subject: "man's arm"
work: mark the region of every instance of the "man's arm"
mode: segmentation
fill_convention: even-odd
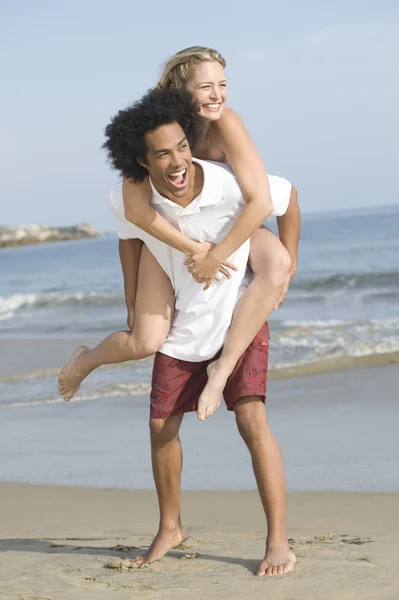
[[[134,312],[136,293],[137,289],[138,271],[143,242],[138,239],[119,239],[119,255],[123,274],[124,282],[125,299],[128,315],[128,326],[131,331],[134,323]]]
[[[290,283],[296,272],[298,257],[298,249],[301,224],[301,217],[299,205],[297,197],[297,192],[295,188],[292,188],[289,205],[284,215],[276,217],[280,240],[287,250],[291,258],[291,268],[290,275],[287,281],[277,306],[279,306],[283,301],[288,291]]]

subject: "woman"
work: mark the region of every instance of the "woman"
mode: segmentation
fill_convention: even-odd
[[[178,53],[167,62],[158,85],[164,87],[186,88],[192,95],[198,106],[198,112],[204,120],[204,132],[195,153],[198,158],[229,162],[240,184],[247,203],[245,208],[230,231],[221,243],[211,249],[187,238],[159,215],[150,205],[151,194],[148,180],[140,185],[124,179],[123,190],[126,218],[148,233],[190,256],[187,265],[194,278],[208,287],[219,271],[224,272],[223,265],[228,257],[250,237],[251,241],[250,266],[256,275],[237,305],[221,356],[208,367],[209,379],[198,402],[198,416],[202,420],[211,415],[217,407],[227,380],[238,360],[284,295],[296,268],[297,239],[287,242],[288,252],[274,234],[260,226],[273,210],[270,195],[269,180],[274,193],[286,194],[288,204],[295,196],[296,192],[288,182],[279,178],[268,178],[262,162],[238,115],[226,105],[227,91],[223,57],[216,50],[194,47]],[[127,298],[128,318],[133,330],[122,337],[120,332],[113,334],[91,351],[86,347],[77,348],[72,359],[60,373],[59,382],[60,392],[67,401],[74,395],[83,379],[94,369],[100,365],[141,358],[161,348],[169,330],[173,309],[173,291],[165,274],[160,277],[160,269],[148,268],[148,253],[142,252],[136,298]],[[154,291],[158,307],[150,312],[144,308],[149,297],[154,299]],[[151,340],[153,330],[157,332],[157,340]]]

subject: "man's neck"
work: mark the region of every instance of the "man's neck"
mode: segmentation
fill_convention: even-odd
[[[185,209],[202,191],[204,182],[204,174],[202,166],[198,162],[193,162],[191,165],[189,175],[189,183],[187,193],[181,197],[177,197],[165,190],[160,189],[153,183],[154,186],[158,193]]]

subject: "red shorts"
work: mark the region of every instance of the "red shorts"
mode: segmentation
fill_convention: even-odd
[[[190,362],[174,358],[158,352],[155,357],[152,378],[152,388],[150,400],[150,417],[164,419],[170,416],[197,410],[198,400],[207,380],[207,366],[220,355],[221,350],[214,358],[200,362]],[[228,410],[234,410],[235,403],[241,398],[247,396],[261,396],[265,402],[267,376],[269,340],[270,336],[268,324],[266,322],[246,351],[239,360],[225,387],[223,396]]]

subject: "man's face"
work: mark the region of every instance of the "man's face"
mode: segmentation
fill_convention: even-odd
[[[145,140],[147,151],[146,163],[142,163],[148,171],[153,183],[160,193],[167,197],[171,195],[178,198],[184,197],[190,190],[190,182],[192,175],[192,154],[187,140],[183,130],[179,124],[175,122],[167,125],[164,125],[145,135]]]

